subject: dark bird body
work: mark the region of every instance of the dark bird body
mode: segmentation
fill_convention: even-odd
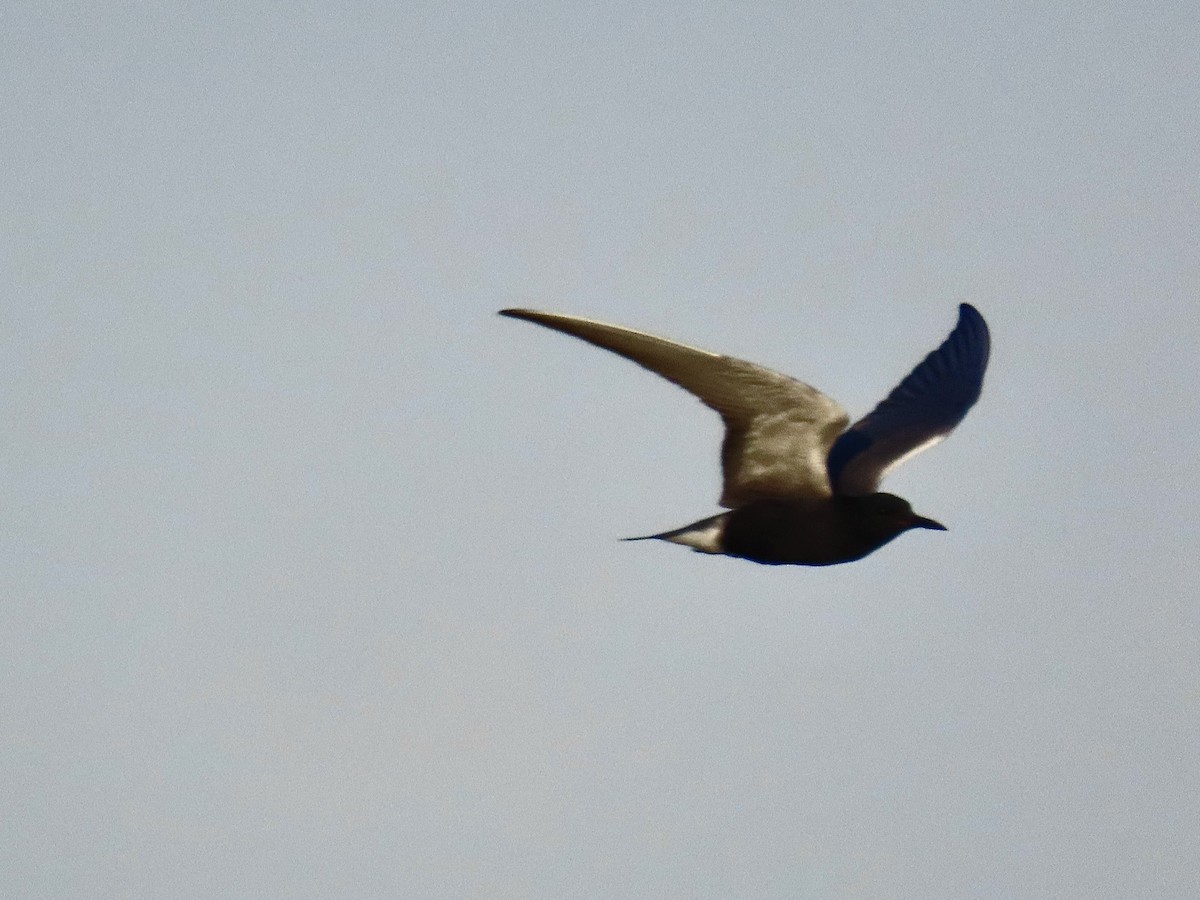
[[[911,528],[945,530],[943,525],[914,513],[906,500],[877,490],[884,475],[897,464],[945,438],[979,397],[990,350],[989,332],[981,315],[969,304],[961,304],[958,324],[941,346],[925,358],[872,412],[847,429],[849,417],[835,402],[807,384],[741,360],[704,351],[633,330],[574,317],[511,308],[500,313],[570,334],[630,359],[686,389],[720,414],[727,428],[722,453],[724,485],[720,503],[731,510],[671,531],[630,540],[657,539],[681,544],[703,553],[728,555],[766,564],[830,565],[862,558]]]

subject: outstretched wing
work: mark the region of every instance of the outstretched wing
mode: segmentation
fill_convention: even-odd
[[[832,494],[826,463],[831,445],[848,423],[848,416],[835,402],[811,386],[745,361],[701,350],[638,331],[576,317],[509,308],[500,314],[525,320],[569,334],[634,361],[688,391],[721,415],[727,428],[722,450],[724,485],[720,505],[733,508],[761,498],[807,498]]]
[[[944,439],[962,419],[979,397],[990,351],[989,331],[983,317],[972,305],[960,304],[958,324],[941,346],[927,356],[873,411],[857,422],[836,440],[828,459],[829,477],[837,493],[847,495],[873,494],[888,471],[908,458]]]

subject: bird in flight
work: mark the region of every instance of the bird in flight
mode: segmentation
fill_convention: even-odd
[[[687,546],[698,552],[738,557],[764,564],[829,565],[861,559],[911,528],[946,530],[942,524],[914,513],[908,500],[877,490],[884,476],[896,465],[945,438],[979,398],[991,343],[985,320],[973,306],[963,303],[954,330],[875,409],[849,427],[849,416],[837,403],[808,384],[745,361],[699,349],[630,329],[577,317],[520,309],[504,309],[501,315],[524,320],[571,335],[625,357],[689,391],[722,416],[726,430],[722,448],[723,490],[719,503],[729,510],[674,530],[627,540],[657,539]]]

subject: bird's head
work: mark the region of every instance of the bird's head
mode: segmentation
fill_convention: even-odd
[[[852,499],[859,510],[858,516],[861,527],[871,534],[890,539],[908,530],[918,528],[945,531],[947,527],[936,521],[919,515],[914,512],[909,502],[898,496],[881,492]]]

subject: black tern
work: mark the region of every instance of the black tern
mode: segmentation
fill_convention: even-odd
[[[911,528],[946,530],[942,524],[914,513],[908,500],[877,490],[888,470],[945,438],[978,400],[990,352],[990,335],[983,317],[972,305],[963,303],[955,329],[875,409],[848,428],[849,416],[838,404],[808,384],[742,360],[705,351],[631,329],[582,318],[521,309],[502,309],[501,315],[529,321],[578,338],[625,357],[689,391],[722,416],[726,430],[722,449],[723,491],[718,504],[730,510],[674,530],[627,540],[657,539],[687,546],[698,552],[738,557],[762,564],[831,565],[861,559]]]

